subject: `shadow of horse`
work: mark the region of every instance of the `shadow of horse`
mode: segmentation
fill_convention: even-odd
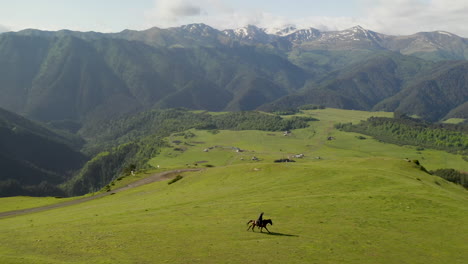
[[[272,220],[270,219],[265,219],[260,222],[262,223],[259,223],[255,220],[249,220],[247,223],[249,226],[247,230],[252,229],[253,232],[255,230],[253,229],[257,226],[260,230],[261,233],[264,227],[268,232],[269,233],[271,233],[266,226],[268,224],[273,225]]]
[[[268,233],[264,233],[262,234],[268,235],[279,236],[294,237],[300,237],[297,235],[287,234],[274,232],[270,232]]]

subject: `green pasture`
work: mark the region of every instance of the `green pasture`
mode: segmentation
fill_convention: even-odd
[[[363,139],[358,139],[359,134],[338,131],[334,128],[334,124],[348,122],[357,123],[372,116],[391,116],[393,113],[383,112],[370,112],[333,109],[318,110],[306,111],[301,115],[315,117],[321,121],[310,122],[311,126],[307,128],[295,130],[289,136],[284,136],[282,132],[254,131],[220,131],[216,134],[202,130],[190,130],[196,137],[186,138],[179,136],[171,136],[168,140],[172,147],[164,149],[161,154],[152,159],[149,163],[154,167],[158,166],[162,169],[170,169],[184,167],[224,166],[236,164],[256,163],[251,158],[255,156],[261,161],[271,162],[277,159],[287,158],[297,154],[305,154],[303,159],[294,159],[298,162],[316,162],[322,160],[337,160],[348,157],[389,157],[414,160],[418,160],[429,170],[444,168],[451,168],[468,172],[468,162],[464,161],[461,156],[452,154],[442,151],[427,149],[419,150],[414,146],[398,146],[377,141],[367,136]],[[235,152],[237,147],[243,152]],[[176,145],[172,142],[181,142]],[[332,140],[327,139],[332,136]]]
[[[18,197],[6,197],[0,198],[0,212],[14,211],[19,210],[38,207],[59,203],[67,201],[74,199],[75,198],[65,198],[43,197],[29,197],[22,196]]]
[[[200,172],[185,174],[183,179],[169,185],[165,182],[154,183],[78,205],[32,214],[0,219],[0,239],[7,242],[0,245],[1,263],[387,263],[464,263],[468,257],[466,239],[468,228],[465,224],[468,214],[468,195],[463,188],[423,172],[412,163],[398,159],[384,158],[345,158],[338,161],[331,160],[313,163],[287,163],[280,164],[262,163],[212,168]],[[271,234],[247,231],[246,221],[257,217],[261,210],[265,212],[264,217],[273,219],[273,226],[268,226]]]
[[[453,124],[457,124],[461,123],[465,121],[465,119],[459,118],[451,118],[446,120],[445,119],[444,123]]]

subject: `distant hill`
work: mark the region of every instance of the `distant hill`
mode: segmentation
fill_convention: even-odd
[[[369,110],[382,101],[397,94],[417,76],[422,72],[424,72],[432,68],[432,64],[420,59],[413,57],[385,51],[370,55],[365,59],[341,70],[335,71],[329,74],[316,83],[311,83],[307,85],[300,91],[279,99],[259,108],[268,111],[291,107],[296,107],[306,104],[315,104],[338,108],[364,110]],[[395,109],[386,109],[390,111]]]
[[[461,60],[468,59],[467,55],[468,45],[468,40],[451,33],[443,31],[436,31],[432,32],[422,32],[407,36],[394,36],[385,38],[384,47],[394,51],[398,51],[406,55],[411,55],[430,60]]]
[[[444,118],[444,120],[446,120],[452,118],[460,118],[468,120],[468,102],[465,102],[454,109],[447,114]]]
[[[75,149],[76,145],[80,143],[73,139],[53,132],[40,125],[7,111],[0,109],[0,172],[0,196],[11,195],[37,195],[39,191],[45,191],[33,187],[34,186],[51,187],[47,185],[59,184],[71,177],[73,170],[79,170],[86,160],[85,156]],[[27,189],[22,189],[26,186],[30,186],[33,188]],[[50,193],[41,193],[43,194],[54,195]]]
[[[410,84],[397,94],[383,101],[374,107],[375,110],[396,111],[415,114],[426,120],[432,121],[436,121],[450,116],[462,118],[468,118],[468,112],[465,106],[468,99],[468,62],[463,61],[456,63],[442,63],[429,72]]]

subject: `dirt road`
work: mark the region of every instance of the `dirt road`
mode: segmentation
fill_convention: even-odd
[[[5,212],[0,212],[0,218],[10,217],[20,215],[39,212],[68,206],[86,202],[120,192],[133,188],[154,182],[166,180],[179,173],[193,171],[198,171],[202,169],[180,169],[178,170],[168,171],[154,174],[150,176],[140,180],[134,182],[126,186],[113,190],[109,192],[101,193],[96,195],[70,201],[44,206]]]

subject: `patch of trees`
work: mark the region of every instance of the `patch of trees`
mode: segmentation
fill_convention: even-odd
[[[144,169],[148,160],[156,155],[162,147],[167,146],[167,143],[159,136],[153,135],[143,139],[121,145],[110,150],[99,154],[85,164],[82,170],[72,179],[64,185],[65,191],[70,195],[82,195],[90,192],[94,192],[99,190],[110,182],[116,179],[120,176],[125,176],[138,169]]]
[[[160,137],[166,137],[173,133],[187,130],[207,123],[211,118],[210,114],[193,112],[180,108],[176,109],[152,110],[123,117],[106,122],[102,122],[98,125],[94,124],[89,124],[81,130],[81,134],[89,140],[84,149],[85,152],[94,155],[116,146],[141,139],[151,135],[157,135]]]
[[[431,174],[436,175],[443,178],[448,181],[458,184],[459,184],[468,189],[468,173],[461,172],[453,169],[437,169],[439,170],[431,171]]]
[[[287,162],[285,163],[290,162],[294,162],[296,161],[286,158],[282,158],[284,159],[278,159],[273,161],[276,163],[280,163]]]
[[[296,109],[301,110],[313,110],[323,109],[327,108],[323,105],[309,104],[307,104],[305,105],[300,106]]]
[[[307,122],[317,120],[312,118],[300,117],[283,118],[277,115],[272,115],[254,111],[247,112],[232,112],[220,115],[213,116],[208,127],[213,129],[236,130],[252,130],[275,131],[281,131],[304,128],[309,126]]]
[[[341,130],[369,135],[379,140],[390,143],[401,145],[412,145],[427,148],[437,149],[459,154],[466,155],[468,151],[468,126],[464,125],[446,124],[436,124],[403,116],[399,118],[372,117],[358,124],[347,123],[343,124],[337,124],[335,127]]]
[[[297,107],[285,106],[273,107],[269,107],[265,106],[264,109],[260,109],[278,115],[294,115],[300,113],[304,110],[314,110],[323,109],[327,108],[323,105],[311,104],[306,104]]]

